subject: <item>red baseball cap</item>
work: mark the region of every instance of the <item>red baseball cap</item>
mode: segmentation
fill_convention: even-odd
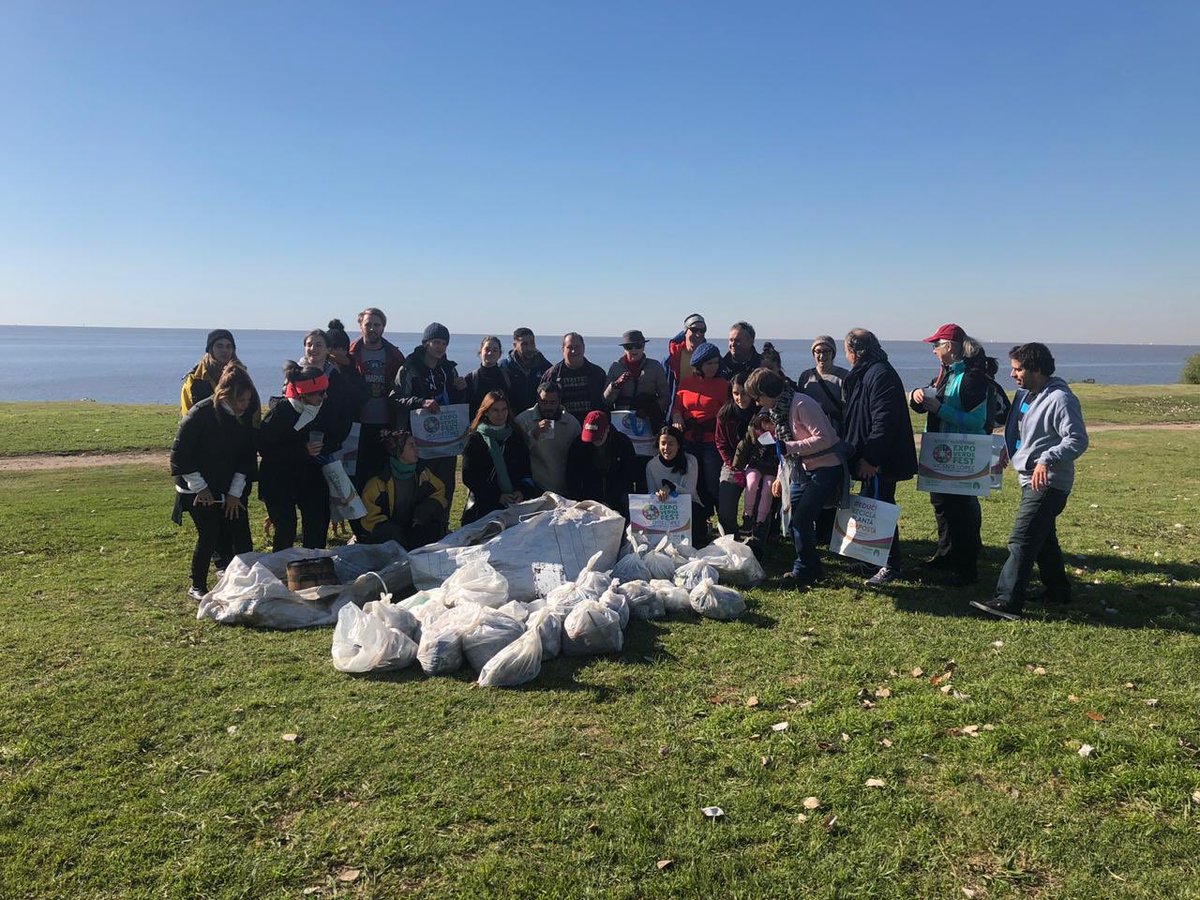
[[[948,323],[943,325],[931,336],[924,339],[924,342],[933,343],[943,340],[953,341],[961,343],[966,339],[966,333],[958,324]]]
[[[596,410],[587,414],[582,425],[581,440],[590,443],[604,440],[610,427],[609,415],[603,411]]]

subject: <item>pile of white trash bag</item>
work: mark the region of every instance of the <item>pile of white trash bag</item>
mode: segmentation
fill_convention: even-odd
[[[412,580],[406,553],[397,542],[387,542],[379,545],[356,544],[325,550],[291,548],[270,554],[251,552],[239,555],[228,565],[215,588],[205,595],[199,606],[197,618],[210,618],[222,624],[281,629],[296,629],[335,624],[341,609],[348,604],[362,606],[386,593],[404,593],[412,587]],[[287,586],[287,566],[290,561],[330,556],[340,584],[318,586],[292,591]]]
[[[448,675],[469,666],[482,686],[515,687],[537,678],[543,661],[558,656],[588,656],[621,652],[626,625],[633,619],[648,620],[686,611],[721,620],[736,620],[747,610],[743,595],[731,585],[751,586],[762,581],[765,573],[749,548],[727,535],[700,551],[664,539],[650,547],[631,531],[621,557],[621,527],[617,528],[615,548],[605,544],[579,567],[571,550],[558,553],[564,546],[578,547],[567,534],[559,542],[545,535],[540,549],[523,538],[515,545],[528,551],[519,568],[512,558],[496,555],[503,532],[484,539],[483,548],[461,542],[461,531],[427,550],[438,561],[451,549],[458,550],[456,566],[438,570],[417,561],[424,551],[410,554],[414,583],[423,589],[397,604],[387,595],[362,607],[347,605],[340,609],[332,643],[333,664],[341,671],[360,672],[401,669],[417,662],[426,675]],[[581,522],[593,516],[608,527],[610,516],[621,526],[625,520],[605,506],[579,503],[571,515],[550,516],[540,523],[559,532],[564,521]],[[539,596],[538,570],[558,576],[558,583]],[[447,572],[435,585],[430,571]],[[554,497],[556,511],[571,502]]]

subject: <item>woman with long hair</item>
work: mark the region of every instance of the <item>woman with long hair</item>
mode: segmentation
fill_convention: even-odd
[[[660,430],[658,438],[658,454],[646,464],[646,479],[648,491],[655,494],[661,503],[672,496],[687,495],[691,496],[692,528],[692,543],[695,548],[701,546],[708,536],[704,509],[697,496],[701,468],[695,457],[684,450],[684,435],[677,427],[669,425]]]
[[[245,370],[244,365],[237,356],[235,339],[228,329],[215,329],[207,334],[205,352],[195,367],[184,377],[181,392],[181,416],[185,415],[198,401],[212,396],[228,363],[232,362]],[[261,419],[261,402],[256,390],[244,414],[249,424],[257,425]]]
[[[472,424],[463,455],[463,482],[470,492],[462,520],[464,525],[477,520],[487,514],[532,497],[536,492],[532,478],[529,453],[520,429],[514,428],[512,412],[503,391],[491,391],[484,396]]]
[[[223,570],[235,555],[252,550],[252,544],[245,500],[256,474],[256,460],[253,431],[247,416],[257,394],[248,373],[234,362],[225,366],[213,393],[192,405],[180,424],[171,452],[171,473],[175,476],[176,508],[173,518],[179,525],[186,510],[198,531],[191,562],[191,585],[187,594],[198,601],[207,591],[207,578],[210,561],[215,560],[218,569]]]
[[[485,395],[491,391],[496,390],[508,393],[511,379],[507,370],[498,365],[502,355],[502,345],[498,337],[491,334],[482,339],[478,351],[481,366],[465,376],[467,401],[469,405],[470,416],[474,417]],[[513,410],[514,416],[524,410]]]
[[[738,525],[738,506],[747,483],[747,472],[745,468],[736,466],[735,455],[740,442],[746,434],[750,422],[757,410],[757,405],[744,389],[747,376],[746,372],[737,372],[730,381],[731,398],[718,412],[715,443],[722,462],[718,492],[718,521],[726,534],[736,534]]]

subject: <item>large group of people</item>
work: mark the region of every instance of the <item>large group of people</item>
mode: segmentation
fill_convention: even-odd
[[[908,393],[874,333],[851,329],[842,342],[847,368],[836,365],[838,342],[824,334],[811,343],[813,366],[789,379],[771,342],[757,347],[754,327],[742,320],[729,327],[727,352],[709,340],[705,316],[688,314],[661,362],[649,356],[641,330],[623,332],[619,356],[605,369],[588,359],[584,337],[572,331],[562,337],[561,358],[553,363],[540,352],[532,329],[517,328],[506,356],[500,338],[490,334],[478,345],[478,366],[463,376],[447,354],[452,335],[442,323],[430,323],[407,355],[384,337],[387,315],[373,306],[358,314],[360,336],[352,342],[338,319],[303,336],[301,360],[285,363],[281,389],[265,413],[229,330],[210,332],[202,359],[183,379],[180,426],[170,460],[176,483],[176,522],[187,511],[197,528],[190,594],[204,595],[211,563],[220,569],[251,546],[246,501],[255,482],[273,532],[272,549],[326,547],[330,528],[347,519],[358,542],[397,541],[409,549],[439,540],[449,530],[458,456],[419,457],[413,415],[465,403],[471,416],[460,477],[467,492],[463,524],[550,490],[575,500],[596,500],[628,516],[630,494],[691,497],[693,545],[707,543],[714,515],[725,533],[741,534],[757,550],[783,508],[796,558],[780,583],[800,591],[823,580],[822,546],[828,544],[837,508],[857,481],[860,493],[894,503],[898,483],[916,476],[918,456],[908,410],[924,415],[926,433],[987,434],[1000,427],[1023,492],[1005,563],[991,601],[972,603],[987,614],[1013,618],[1035,594],[1029,586],[1036,561],[1048,601],[1065,601],[1070,595],[1054,527],[1073,483],[1074,461],[1088,446],[1078,400],[1055,373],[1053,356],[1042,343],[1019,344],[1008,353],[1018,395],[1011,401],[995,379],[998,364],[958,324],[944,324],[928,338],[939,366],[928,385]],[[931,493],[938,534],[937,551],[917,567],[924,576],[966,586],[979,578],[981,509],[977,496]],[[885,564],[869,574],[866,584],[877,588],[907,576],[898,525]],[[331,498],[331,469],[349,470],[361,502],[355,513]],[[634,412],[654,439],[648,454],[613,424],[613,413]]]

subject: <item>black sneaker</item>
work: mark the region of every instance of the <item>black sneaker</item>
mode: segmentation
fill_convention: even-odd
[[[901,569],[884,566],[864,582],[869,587],[881,587],[900,579],[902,575]]]
[[[983,601],[973,601],[968,602],[970,606],[980,611],[992,616],[1012,621],[1020,620],[1020,607],[1010,604],[995,600]]]

